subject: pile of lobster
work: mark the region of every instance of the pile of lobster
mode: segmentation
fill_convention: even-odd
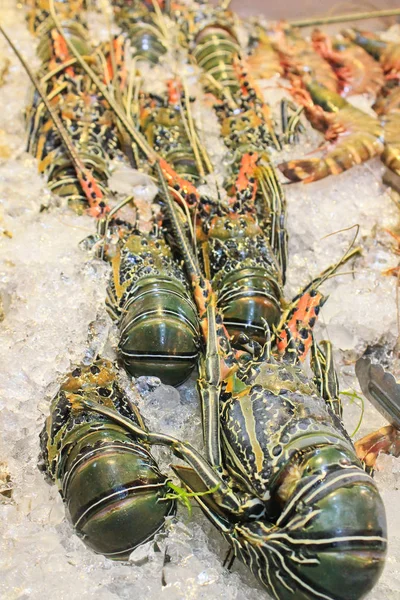
[[[29,24],[37,38],[41,69],[35,75],[19,55],[35,87],[26,117],[30,152],[37,158],[51,190],[67,199],[72,210],[89,213],[97,222],[97,234],[84,244],[112,266],[106,305],[119,330],[118,365],[99,357],[92,365],[76,365],[60,387],[41,435],[41,467],[58,486],[76,533],[96,552],[116,560],[127,560],[132,551],[164,530],[166,517],[176,514],[175,485],[160,470],[151,453],[152,446],[163,445],[181,462],[171,467],[185,489],[231,546],[232,557],[240,558],[276,599],[360,599],[374,586],[383,568],[387,544],[384,506],[369,471],[374,465],[374,436],[358,444],[359,455],[341,421],[342,410],[330,343],[315,341],[313,330],[325,298],[319,286],[359,251],[352,248],[288,302],[283,293],[287,263],[286,203],[283,188],[271,158],[274,150],[302,136],[302,110],[315,128],[323,130],[330,144],[323,157],[288,161],[278,167],[289,180],[310,182],[342,171],[378,154],[395,176],[400,176],[400,46],[351,29],[335,40],[315,30],[311,45],[285,24],[270,30],[251,21],[247,48],[240,45],[236,18],[228,9],[205,4],[139,0],[114,2],[114,18],[122,32],[94,48],[86,25],[84,0],[65,2],[49,0],[30,7]],[[128,399],[119,381],[119,365],[134,377],[152,375],[173,386],[181,384],[197,367],[205,453],[201,454],[186,442],[147,428],[137,406]],[[157,210],[153,209],[149,231],[140,228],[141,206],[134,196],[116,198],[108,187],[111,160],[125,161],[158,186]],[[203,101],[218,121],[223,141],[224,169],[207,150],[196,108]],[[264,99],[258,79],[286,77],[293,100],[283,102],[280,127]],[[378,120],[351,105],[345,98],[351,93],[375,94]],[[161,61],[164,71],[153,92],[145,79]],[[307,376],[301,365],[309,356],[313,377]],[[391,441],[380,440],[380,449],[390,449]],[[187,73],[195,73],[197,83],[194,87]]]

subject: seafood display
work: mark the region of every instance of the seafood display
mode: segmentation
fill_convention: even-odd
[[[16,36],[6,18],[0,31],[7,58],[2,60],[0,95],[8,94],[15,72],[32,84],[18,121],[27,145],[18,147],[0,114],[0,188],[9,162],[31,165],[32,193],[1,215],[3,238],[13,244],[14,259],[5,258],[0,282],[1,326],[22,351],[19,373],[4,359],[6,394],[0,404],[1,464],[6,465],[1,508],[20,521],[1,537],[10,565],[24,513],[37,531],[53,526],[47,549],[66,564],[54,585],[56,593],[86,592],[103,573],[98,598],[123,598],[146,589],[150,599],[169,589],[175,598],[202,597],[206,584],[214,597],[349,600],[385,598],[388,576],[384,574],[393,519],[381,476],[400,454],[400,395],[395,376],[399,358],[394,329],[398,265],[384,229],[398,242],[398,215],[385,184],[400,190],[400,64],[396,28],[385,35],[348,28],[335,36],[318,28],[309,35],[285,22],[273,23],[260,18],[241,19],[224,3],[141,0],[89,3],[81,1],[30,0],[10,12],[20,16]],[[374,294],[374,330],[363,333],[366,311],[357,310],[360,297]],[[374,165],[367,195],[352,184],[369,162]],[[314,225],[324,196],[335,204],[320,231]],[[363,423],[364,406],[355,376],[363,394],[383,416]],[[27,440],[22,443],[6,422],[15,409]],[[393,305],[392,321],[379,305],[379,281]],[[376,198],[381,203],[367,224],[353,222]],[[46,501],[20,501],[31,482]],[[361,213],[340,205],[349,185]],[[353,415],[355,398],[363,404],[357,428]],[[42,584],[33,584],[42,597],[48,583],[47,566]],[[30,269],[19,256],[18,243],[30,257]],[[18,465],[27,444],[30,448],[24,471]],[[37,361],[30,372],[23,363],[27,355]],[[323,145],[309,156],[318,134]],[[38,326],[47,332],[45,342],[35,334]],[[328,237],[329,252],[316,256]],[[342,303],[350,317],[344,327]],[[37,307],[28,301],[35,294]]]

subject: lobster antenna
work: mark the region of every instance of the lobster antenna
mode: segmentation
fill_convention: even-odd
[[[42,89],[40,83],[21,54],[2,27],[0,25],[0,31],[10,46],[25,70],[35,88],[38,92],[58,131],[66,148],[70,154],[73,161],[77,168],[81,168],[82,167],[77,165],[81,162],[74,146],[60,118],[51,105],[46,95]]]
[[[180,93],[179,96],[179,104],[180,114],[182,121],[189,143],[194,155],[197,168],[201,177],[204,177],[205,174],[202,161],[199,153],[199,149],[197,145],[197,139],[195,133],[194,125],[191,116],[189,102],[187,96],[187,89],[184,83],[183,77],[181,79],[182,86],[185,96],[185,107],[187,115],[187,119],[184,111],[184,107]]]
[[[101,202],[103,195],[101,191],[95,183],[92,175],[85,166],[80,158],[75,146],[73,144],[69,135],[60,118],[51,105],[50,102],[42,88],[40,83],[23,57],[3,28],[0,25],[0,31],[21,63],[35,88],[39,94],[52,120],[71,159],[90,206],[95,212],[96,216],[101,216],[105,211],[105,206],[96,206]],[[90,186],[88,186],[89,180],[92,180]],[[94,198],[92,194],[96,194]]]
[[[289,21],[289,24],[294,27],[304,27],[348,22],[358,20],[364,20],[376,18],[380,18],[400,15],[400,9],[388,9],[384,10],[380,10],[357,13],[351,13],[343,15],[339,15],[326,17],[318,17],[314,18]]]
[[[342,232],[349,231],[354,228],[356,229],[354,236],[347,250],[343,255],[338,261],[332,273],[338,269],[342,265],[355,255],[361,253],[361,247],[354,248],[356,240],[358,236],[360,228],[360,225],[356,223],[352,226],[337,231],[327,235],[321,239],[325,239],[331,236]]]
[[[156,15],[159,27],[166,40],[168,39],[168,28],[163,14],[157,1],[158,0],[151,0],[153,5],[154,11]]]
[[[199,139],[194,123],[192,112],[190,104],[190,97],[186,79],[183,75],[181,79],[185,97],[185,105],[187,113],[190,130],[192,138],[193,149],[196,147],[197,154],[200,151],[203,157],[203,160],[207,169],[209,173],[213,173],[213,167],[207,153],[206,149],[203,145]],[[199,158],[201,165],[202,165],[201,157]]]
[[[188,273],[192,279],[201,280],[202,278],[202,273],[185,232],[182,227],[174,202],[171,197],[169,189],[164,175],[158,161],[157,160],[155,166],[161,186],[162,192],[165,199],[167,208],[172,225],[173,230]]]
[[[49,9],[55,25],[60,34],[63,38],[67,46],[78,62],[100,91],[126,130],[148,158],[150,160],[154,162],[159,158],[156,152],[149,145],[142,134],[132,127],[124,111],[116,103],[109,93],[106,87],[97,76],[88,64],[82,57],[68,38],[64,33],[62,26],[57,16],[54,5],[54,0],[49,0]]]

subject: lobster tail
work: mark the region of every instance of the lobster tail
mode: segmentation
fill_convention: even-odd
[[[278,324],[281,314],[281,307],[280,300],[281,292],[276,282],[271,277],[270,273],[266,268],[243,268],[228,274],[222,281],[223,286],[219,295],[218,303],[224,315],[224,324],[235,343],[242,332],[261,344],[265,344],[265,321],[271,328]]]
[[[126,370],[133,376],[146,375],[151,376],[155,374],[165,383],[171,385],[178,385],[187,379],[196,365],[199,351],[198,330],[198,322],[195,308],[191,302],[184,287],[172,279],[157,280],[156,278],[147,278],[142,281],[131,298],[129,306],[125,308],[119,326],[121,336],[119,344],[119,350]]]
[[[133,376],[156,374],[165,384],[178,385],[188,378],[197,362],[199,347],[199,324],[195,306],[191,300],[189,290],[184,276],[178,264],[173,258],[170,250],[162,238],[132,234],[122,242],[120,253],[114,260],[114,274],[108,289],[107,307],[111,316],[117,320],[120,333],[119,351],[126,370]]]
[[[211,25],[204,28],[198,35],[195,41],[195,47],[192,54],[201,68],[223,86],[230,89],[232,92],[236,92],[240,86],[234,68],[234,60],[240,51],[238,43],[228,25],[225,27],[218,25]]]
[[[361,469],[347,469],[346,473],[335,472],[326,475],[324,481],[316,487],[312,486],[312,477],[305,478],[285,506],[278,526],[272,528],[261,522],[250,523],[239,529],[240,559],[252,565],[254,574],[261,580],[273,597],[283,600],[344,600],[360,600],[374,587],[382,572],[386,553],[386,524],[383,503],[373,482]],[[258,549],[255,542],[260,542]]]
[[[109,427],[104,431],[86,431],[83,427],[76,432],[70,455],[65,456],[64,475],[62,492],[72,524],[77,534],[92,550],[114,560],[127,560],[130,554],[136,547],[150,539],[163,528],[165,517],[174,512],[173,503],[159,502],[167,491],[167,478],[161,474],[153,458],[146,448],[128,439],[124,431]]]
[[[116,415],[127,418],[134,424],[144,427],[140,413],[124,396],[116,381],[116,375],[110,363],[99,360],[90,366],[76,368],[64,383],[52,403],[51,412],[41,436],[42,463],[50,478],[56,482],[66,505],[68,514],[76,532],[91,549],[114,560],[126,560],[137,546],[153,538],[155,534],[163,528],[165,518],[175,512],[175,503],[165,498],[168,489],[166,477],[161,474],[146,445],[138,442],[123,427],[107,417],[92,413],[84,404],[85,397],[113,409]]]
[[[126,32],[130,39],[133,49],[133,56],[140,60],[144,60],[153,64],[157,64],[161,56],[165,54],[167,50],[162,33],[153,21],[152,14],[150,11],[137,9],[123,8],[116,12],[116,20],[121,29]]]

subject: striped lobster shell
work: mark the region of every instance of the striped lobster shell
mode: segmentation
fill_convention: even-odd
[[[134,549],[152,538],[163,529],[166,517],[175,514],[175,503],[164,498],[168,490],[167,479],[159,470],[146,444],[137,440],[121,426],[104,416],[93,413],[78,401],[87,398],[109,408],[143,428],[144,424],[138,409],[126,397],[118,384],[115,371],[109,361],[99,360],[90,365],[75,368],[62,385],[51,406],[51,411],[41,435],[41,456],[40,466],[57,485],[66,506],[67,513],[76,532],[91,549],[115,560],[126,560]]]

